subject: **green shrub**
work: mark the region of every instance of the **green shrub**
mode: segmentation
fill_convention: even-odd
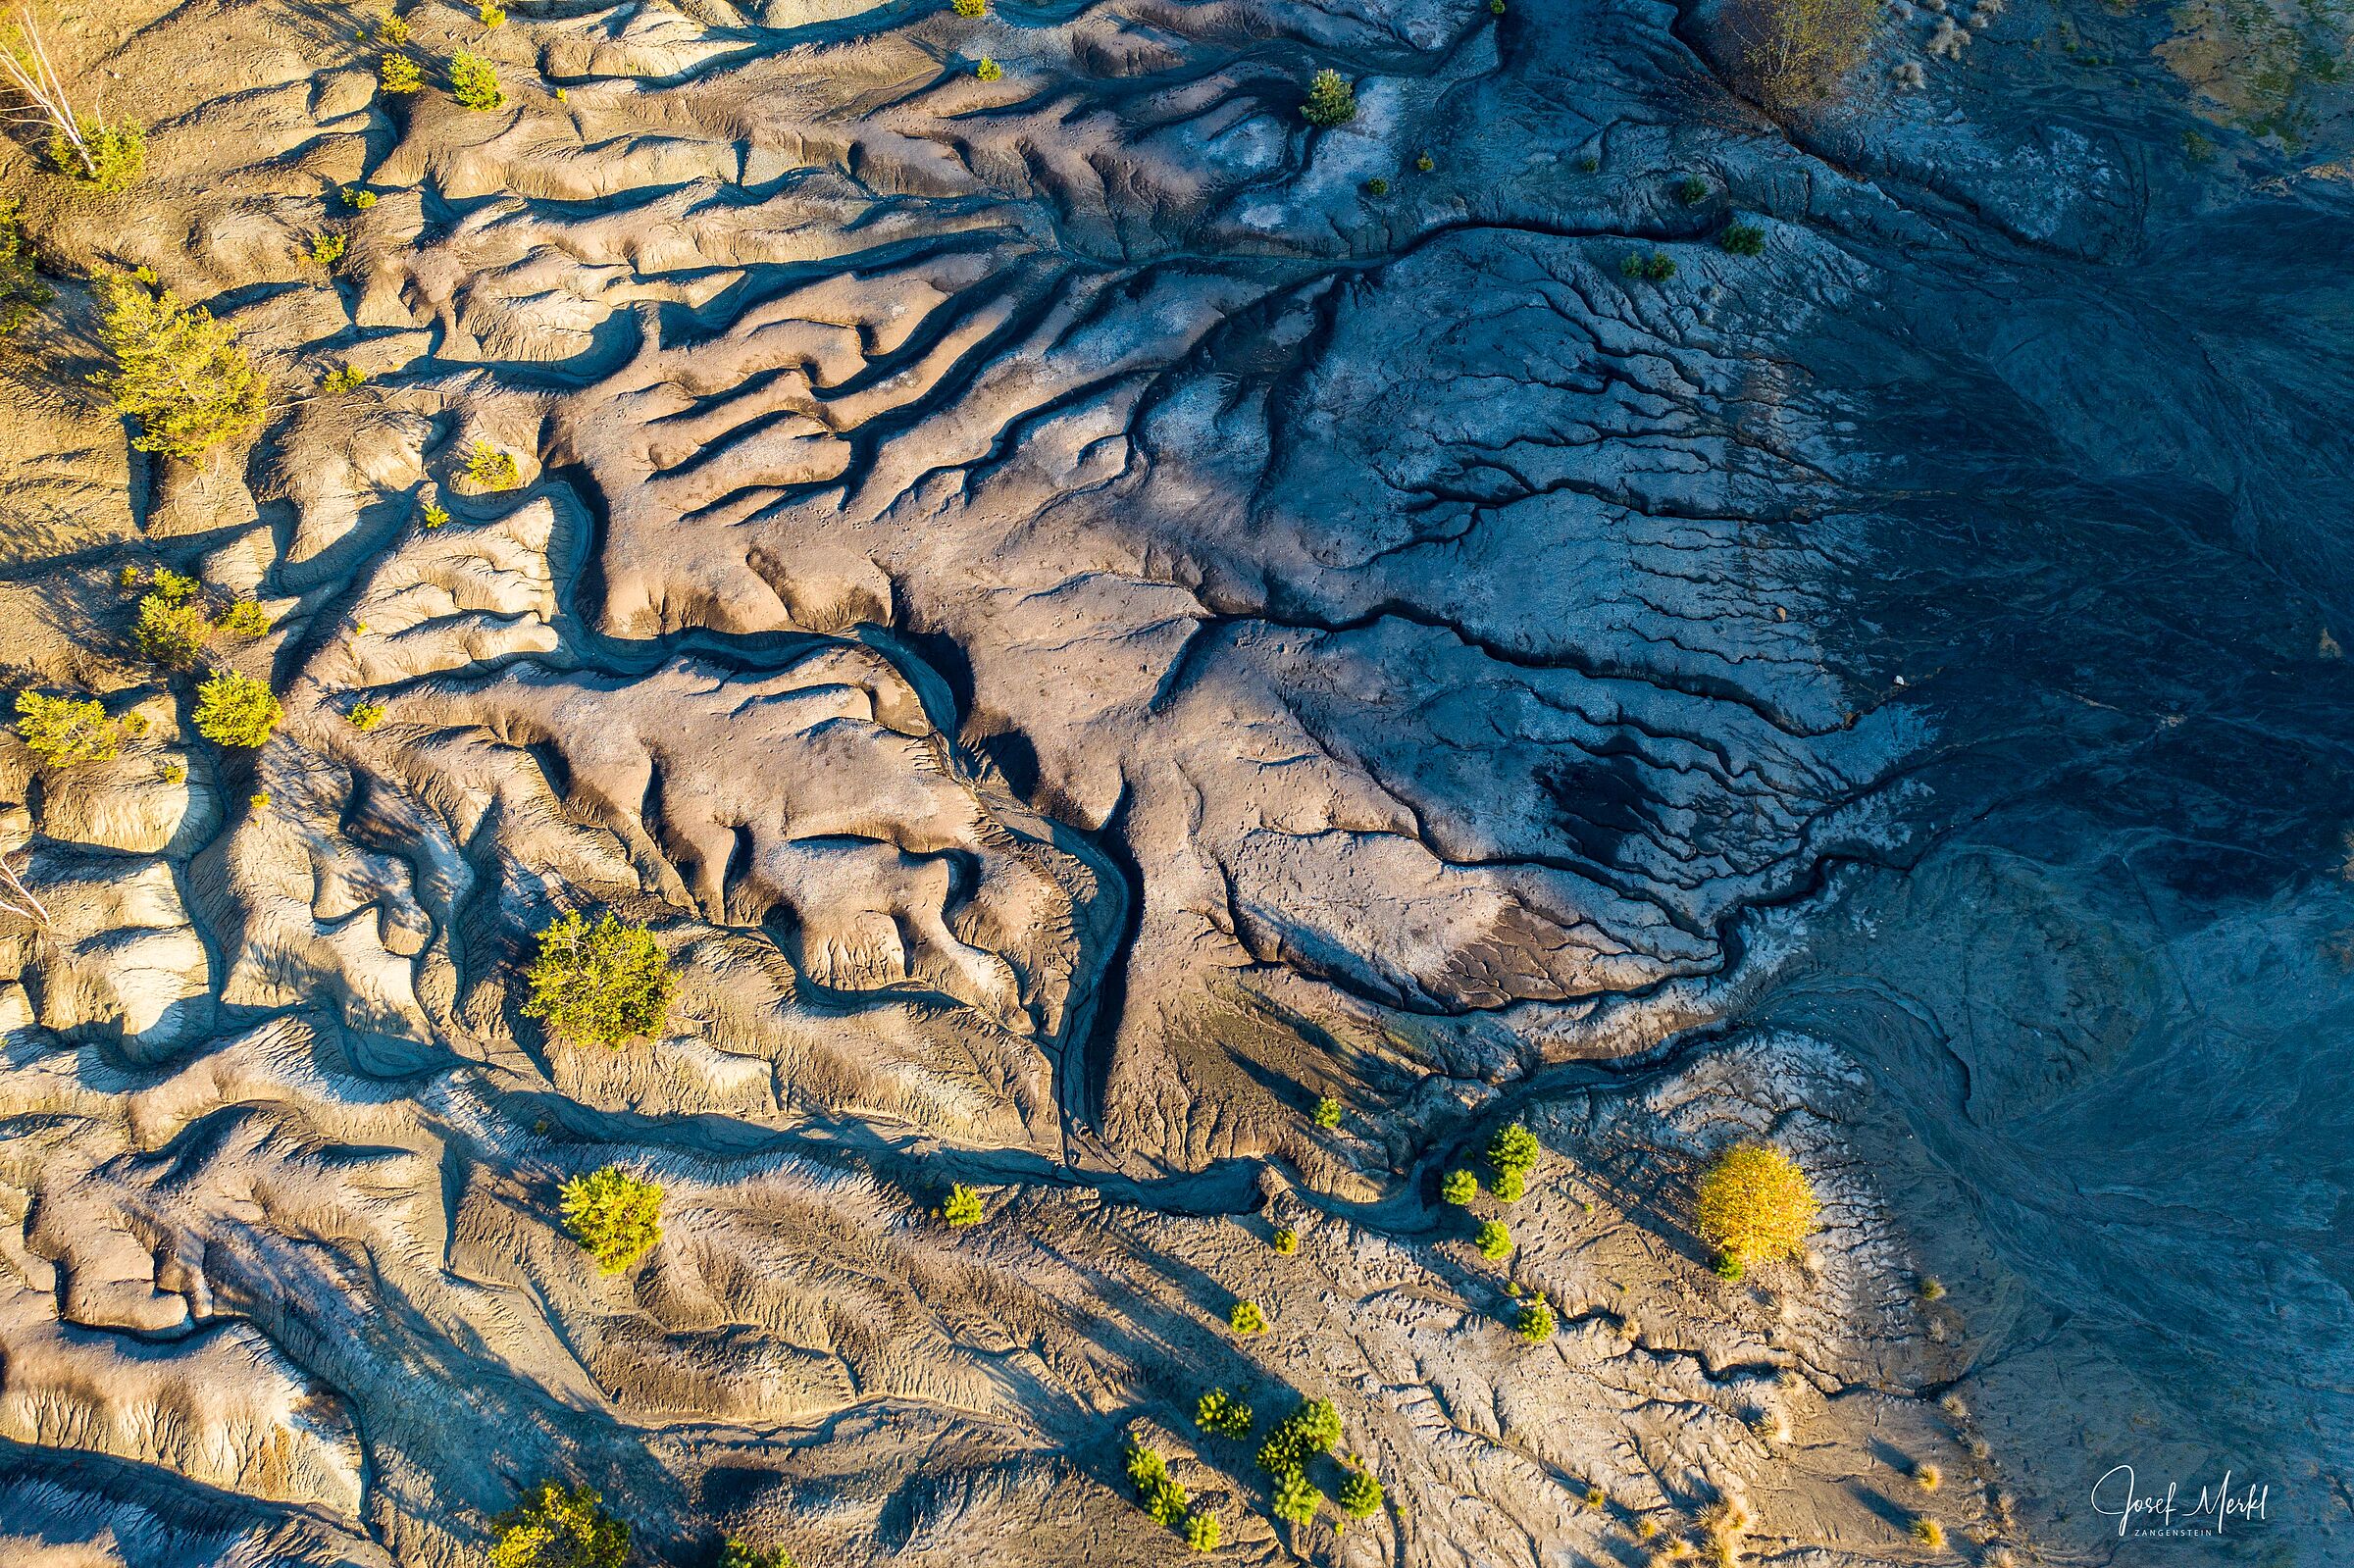
[[[471,111],[487,112],[502,108],[506,100],[492,64],[487,60],[461,49],[453,54],[448,67],[453,97],[462,106]]]
[[[1475,1236],[1475,1244],[1480,1252],[1491,1260],[1500,1260],[1510,1252],[1513,1244],[1507,1226],[1499,1220],[1489,1220],[1480,1225]]]
[[[1359,1521],[1369,1518],[1381,1510],[1384,1499],[1384,1492],[1379,1482],[1368,1473],[1360,1469],[1352,1469],[1344,1476],[1336,1496],[1339,1507],[1350,1517]]]
[[[502,25],[508,18],[504,9],[493,0],[481,0],[477,13],[480,24],[486,29],[493,29]]]
[[[1942,1484],[1942,1470],[1933,1463],[1922,1463],[1914,1470],[1914,1479],[1918,1487],[1924,1492],[1935,1492]]]
[[[1312,1120],[1318,1128],[1328,1131],[1337,1129],[1342,1122],[1343,1108],[1337,1098],[1327,1095],[1319,1099],[1312,1113]]]
[[[1304,1526],[1312,1521],[1323,1499],[1323,1494],[1301,1469],[1291,1469],[1281,1473],[1276,1482],[1273,1498],[1273,1511],[1276,1517]]]
[[[1912,1522],[1911,1533],[1920,1543],[1932,1550],[1942,1550],[1946,1544],[1946,1534],[1940,1522],[1928,1516],[1919,1516]]]
[[[1533,1169],[1541,1153],[1541,1146],[1533,1134],[1523,1123],[1515,1122],[1496,1131],[1487,1145],[1486,1156],[1491,1166],[1500,1172],[1514,1171],[1525,1173]]]
[[[953,1227],[968,1227],[979,1223],[986,1218],[986,1210],[982,1198],[969,1187],[961,1183],[953,1185],[950,1192],[944,1205],[943,1214],[947,1224]]]
[[[975,75],[978,79],[985,82],[993,82],[1001,78],[1003,73],[1000,65],[992,58],[985,55],[978,62],[975,68]]]
[[[1489,9],[1492,14],[1498,17],[1506,16],[1508,8],[1505,0],[1489,0]]]
[[[1674,260],[1663,252],[1656,250],[1647,255],[1631,252],[1621,258],[1620,271],[1625,277],[1663,283],[1676,276],[1677,266]]]
[[[347,209],[354,211],[368,211],[378,204],[379,198],[375,192],[360,186],[344,185],[339,190],[340,198]]]
[[[1522,1303],[1516,1316],[1514,1327],[1520,1338],[1532,1344],[1544,1342],[1554,1335],[1558,1326],[1556,1316],[1548,1303],[1541,1297]]]
[[[418,63],[406,54],[385,54],[379,63],[380,91],[386,96],[407,96],[419,93],[424,85],[422,70]]]
[[[1348,123],[1356,117],[1356,109],[1353,86],[1334,70],[1326,69],[1316,72],[1302,108],[1303,117],[1309,126],[1319,128],[1331,128]]]
[[[1580,156],[1576,165],[1582,173],[1589,174],[1598,173],[1601,166],[1599,155],[1588,153]]]
[[[423,527],[427,530],[436,530],[448,524],[452,515],[444,508],[434,502],[428,502],[423,505],[420,515]]]
[[[782,1546],[754,1547],[733,1536],[725,1541],[716,1568],[799,1568],[792,1553]]]
[[[1695,175],[1685,177],[1675,185],[1675,194],[1684,205],[1695,206],[1707,200],[1711,192],[1711,188],[1706,179]]]
[[[1470,1204],[1477,1196],[1479,1186],[1476,1176],[1466,1168],[1449,1171],[1440,1184],[1440,1193],[1443,1200],[1451,1205],[1463,1206]]]
[[[1584,1506],[1591,1511],[1597,1511],[1603,1508],[1608,1501],[1607,1492],[1600,1485],[1589,1484],[1583,1495]]]
[[[17,697],[15,730],[25,744],[44,766],[60,768],[114,758],[121,745],[121,728],[106,717],[103,706],[95,700],[51,697],[27,690]]]
[[[380,14],[374,21],[375,35],[380,42],[387,46],[396,47],[407,43],[411,35],[410,24],[387,11]]]
[[[259,430],[267,414],[269,383],[237,345],[235,332],[201,307],[186,307],[170,290],[154,291],[143,278],[110,271],[100,275],[95,284],[103,312],[99,337],[114,359],[115,368],[90,379],[107,391],[117,411],[133,419],[139,429],[131,443],[141,451],[191,459],[224,442],[247,439]]]
[[[1936,1276],[1927,1276],[1920,1280],[1918,1288],[1919,1293],[1923,1300],[1933,1302],[1942,1298],[1946,1293],[1945,1288]]]
[[[1386,196],[1391,188],[1390,182],[1386,177],[1374,177],[1366,181],[1364,187],[1367,193],[1376,197]]]
[[[1846,77],[1868,54],[1879,9],[1873,0],[1730,0],[1720,11],[1717,25],[1732,47],[1732,76],[1741,88],[1771,108],[1803,110],[1837,95]]]
[[[249,805],[256,811],[265,810],[270,806],[272,798],[271,793],[265,789],[254,793],[249,796]]]
[[[331,272],[343,260],[348,248],[348,237],[341,232],[330,230],[314,236],[308,251],[309,260],[322,271]]]
[[[14,199],[0,198],[0,334],[12,334],[25,326],[41,307],[54,299],[54,293],[38,277],[34,250],[29,236],[21,220],[19,204]]]
[[[1435,161],[1431,155],[1425,151],[1417,155],[1415,162],[1415,168],[1419,173],[1428,174],[1434,172],[1436,167]]]
[[[1190,1502],[1190,1497],[1185,1488],[1172,1480],[1164,1478],[1144,1489],[1139,1498],[1148,1513],[1156,1523],[1166,1527],[1175,1527],[1185,1518]]]
[[[217,672],[200,685],[193,721],[198,733],[220,745],[253,748],[263,745],[283,716],[282,707],[266,683],[230,670]]]
[[[268,613],[258,602],[251,600],[238,600],[220,624],[220,630],[236,636],[255,638],[266,634],[272,630],[273,624]]]
[[[1737,1282],[1744,1278],[1746,1270],[1743,1258],[1739,1252],[1727,1249],[1719,1252],[1713,1263],[1714,1272],[1720,1278],[1728,1282]]]
[[[1514,1169],[1502,1172],[1492,1184],[1491,1190],[1499,1201],[1508,1204],[1518,1202],[1525,1193],[1525,1179],[1521,1171]]]
[[[952,0],[952,9],[956,15],[970,19],[980,18],[986,14],[988,0]]]
[[[1122,1452],[1123,1470],[1131,1484],[1141,1491],[1168,1480],[1165,1461],[1156,1449],[1132,1442]]]
[[[1230,1312],[1229,1321],[1231,1329],[1238,1335],[1254,1336],[1266,1332],[1269,1325],[1267,1317],[1256,1302],[1249,1300],[1242,1300],[1235,1303]]]
[[[529,994],[521,1009],[524,1016],[544,1021],[553,1036],[571,1044],[599,1043],[616,1047],[630,1038],[662,1033],[676,981],[663,950],[643,925],[624,924],[608,911],[592,927],[578,913],[567,914],[540,934],[538,951],[526,973]]]
[[[1761,1143],[1739,1143],[1720,1154],[1702,1176],[1698,1190],[1697,1231],[1704,1241],[1745,1261],[1768,1261],[1797,1255],[1817,1226],[1821,1207],[1802,1170],[1786,1156]]]
[[[1272,1248],[1280,1254],[1288,1256],[1297,1253],[1300,1243],[1299,1232],[1294,1228],[1288,1227],[1279,1227],[1272,1232],[1270,1239]]]
[[[1197,1405],[1197,1426],[1209,1435],[1238,1441],[1249,1438],[1254,1422],[1254,1414],[1250,1406],[1220,1388],[1202,1394]]]
[[[601,1273],[617,1274],[626,1270],[662,1239],[660,1218],[663,1190],[659,1184],[634,1177],[617,1166],[607,1165],[588,1175],[568,1180],[560,1189],[561,1212],[568,1232],[582,1247],[591,1253]]]
[[[1279,1422],[1262,1443],[1256,1455],[1257,1465],[1270,1476],[1303,1467],[1309,1459],[1332,1450],[1339,1443],[1342,1428],[1336,1407],[1327,1399],[1305,1400],[1295,1411]]]
[[[184,783],[186,776],[186,769],[184,764],[178,762],[167,762],[160,765],[157,775],[164,783],[176,784]]]
[[[364,700],[353,705],[347,712],[348,720],[354,728],[364,733],[371,732],[382,725],[387,715],[386,705],[378,701]]]
[[[1206,1552],[1216,1550],[1222,1543],[1222,1529],[1220,1521],[1215,1515],[1196,1510],[1189,1514],[1185,1522],[1184,1533],[1188,1545],[1196,1551]]]
[[[46,150],[53,168],[77,183],[102,194],[117,194],[130,187],[143,175],[146,150],[144,128],[128,121],[109,124],[94,117],[76,116],[79,144],[61,130],[53,131]]]
[[[1719,245],[1728,254],[1744,257],[1755,257],[1763,253],[1766,243],[1766,231],[1758,226],[1737,222],[1727,226],[1719,237]]]
[[[467,449],[466,476],[486,491],[506,491],[519,487],[522,481],[518,461],[514,455],[479,439]]]
[[[368,374],[348,364],[329,373],[322,380],[321,389],[323,394],[333,396],[344,395],[356,390],[368,381]]]
[[[552,1483],[544,1483],[492,1522],[498,1534],[489,1553],[489,1568],[623,1568],[630,1556],[630,1527],[601,1508],[601,1494],[585,1485],[566,1490]]]

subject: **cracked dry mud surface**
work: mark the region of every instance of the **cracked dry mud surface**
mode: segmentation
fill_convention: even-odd
[[[2318,96],[2293,147],[2228,87],[2245,39],[2210,17],[2030,5],[1888,9],[1853,106],[1778,125],[1724,88],[1708,10],[1623,0],[1019,4],[987,15],[773,0],[517,0],[495,32],[438,2],[409,11],[422,57],[482,49],[508,88],[499,112],[378,97],[363,10],[322,0],[39,6],[66,74],[152,124],[148,179],[122,197],[73,195],[24,154],[4,167],[61,296],[0,360],[0,647],[12,688],[84,689],[149,724],[115,761],[52,770],[0,739],[0,840],[50,918],[0,917],[0,1561],[50,1568],[479,1563],[496,1514],[542,1478],[598,1487],[651,1563],[704,1564],[727,1532],[790,1545],[802,1564],[1118,1565],[1200,1560],[1131,1500],[1120,1442],[1147,1440],[1226,1527],[1219,1560],[1439,1568],[1632,1563],[1737,1495],[1761,1563],[2137,1562],[2085,1498],[2103,1470],[2272,1484],[2266,1527],[2183,1546],[2184,1560],[2328,1564],[2354,1550],[2348,1213],[2354,584],[2341,111]],[[139,457],[96,392],[92,271],[140,264],[234,324],[279,386],[252,452],[199,467]],[[518,1011],[533,935],[568,909],[647,921],[682,977],[669,1034],[614,1050],[561,1046]],[[286,723],[257,754],[198,740],[189,687],[137,658],[118,573],[166,564],[265,603],[275,630],[214,653],[281,693]],[[1249,1447],[1194,1429],[1195,1395],[1223,1385],[1270,1415],[1322,1395],[1390,1501],[1363,1525],[1279,1528]],[[1713,1151],[1750,1135],[1796,1154],[1827,1205],[1810,1257],[1721,1282],[1691,1231],[1691,1185]],[[557,1186],[611,1161],[664,1183],[664,1243],[609,1278],[560,1229]],[[1516,1117],[1544,1145],[1506,1263],[1482,1259],[1437,1181]],[[1355,79],[1356,120],[1311,133],[1297,111],[1317,68]],[[511,491],[463,478],[478,442],[517,457]],[[1507,1327],[1528,1290],[1561,1314],[1543,1346]],[[992,1213],[954,1232],[934,1211],[960,1181]],[[1714,243],[1736,215],[1766,231],[1755,259]],[[325,228],[351,242],[332,277],[306,259]]]

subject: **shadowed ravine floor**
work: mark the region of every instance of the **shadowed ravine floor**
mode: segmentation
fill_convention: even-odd
[[[147,723],[115,760],[56,770],[0,741],[0,837],[48,918],[0,917],[0,1561],[47,1568],[478,1563],[522,1488],[583,1480],[634,1524],[644,1562],[701,1566],[728,1533],[790,1545],[801,1564],[1041,1568],[1202,1561],[1137,1506],[1119,1450],[1147,1442],[1224,1529],[1217,1560],[1437,1568],[1640,1563],[1738,1502],[1742,1561],[2330,1564],[2354,1548],[2350,1042],[2354,1030],[2354,196],[2328,50],[2329,18],[1979,1],[1886,8],[1844,106],[1777,122],[1723,85],[1710,11],[1624,0],[997,4],[986,14],[723,0],[515,0],[495,30],[444,3],[406,10],[427,90],[387,99],[364,15],[322,0],[38,9],[68,76],[152,125],[147,178],[119,197],[75,194],[24,150],[3,171],[59,296],[0,356],[0,646],[10,689],[83,690]],[[94,390],[92,274],[136,265],[234,325],[279,392],[254,449],[199,468],[141,457]],[[664,1037],[570,1048],[519,1011],[533,936],[567,909],[645,921],[681,975]],[[124,579],[168,566],[265,607],[273,631],[207,649],[281,693],[286,722],[258,752],[196,739],[190,683],[137,657]],[[1387,1501],[1364,1523],[1278,1526],[1252,1447],[1196,1430],[1196,1396],[1220,1386],[1273,1416],[1321,1395]],[[1810,1256],[1721,1281],[1691,1228],[1695,1173],[1749,1135],[1798,1156],[1827,1204]],[[561,1230],[558,1185],[611,1161],[664,1184],[663,1243],[605,1277]],[[2269,1486],[2266,1515],[2200,1539],[2121,1540],[2090,1490],[2123,1463],[2142,1487]],[[1437,1186],[1515,1118],[1545,1149],[1495,1261]],[[508,102],[466,113],[437,73],[459,46],[495,62]],[[1301,95],[1323,67],[1355,81],[1356,118],[1310,131]],[[1562,1323],[1541,1345],[1509,1327],[1536,1291]],[[465,477],[478,445],[515,456],[512,488]],[[985,1223],[942,1223],[952,1183],[980,1189]]]

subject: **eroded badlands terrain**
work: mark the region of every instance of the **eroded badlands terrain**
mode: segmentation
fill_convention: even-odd
[[[4,169],[59,296],[0,356],[0,647],[11,688],[86,691],[146,727],[113,761],[56,770],[0,741],[0,842],[47,918],[0,917],[0,1559],[46,1568],[477,1563],[520,1490],[549,1478],[598,1487],[652,1563],[704,1564],[730,1532],[828,1564],[1118,1565],[1200,1560],[1136,1506],[1118,1452],[1141,1438],[1224,1520],[1223,1560],[1449,1568],[1639,1562],[1738,1498],[1758,1562],[2125,1561],[2084,1490],[2118,1461],[2187,1478],[2217,1459],[2275,1482],[2271,1532],[2185,1549],[2319,1565],[2349,1546],[2346,1002],[2349,577],[2345,196],[2325,77],[2251,92],[2245,19],[1961,1],[1889,10],[1847,107],[1778,124],[1726,90],[1706,13],[1639,0],[1003,1],[987,15],[785,0],[516,0],[496,30],[437,0],[406,10],[427,90],[385,99],[368,11],[320,0],[40,6],[66,77],[152,126],[147,179],[118,197],[74,192],[26,150]],[[276,384],[259,444],[201,465],[136,455],[99,393],[89,276],[140,265],[235,325]],[[568,909],[647,921],[683,976],[669,1035],[617,1049],[565,1047],[518,1011],[534,935]],[[138,657],[122,575],[167,566],[269,610],[273,632],[208,652],[280,692],[286,723],[258,753],[197,739],[190,687]],[[1195,1395],[1223,1385],[1269,1412],[1327,1396],[1388,1504],[1364,1524],[1278,1527],[1250,1448],[1195,1430]],[[1722,1282],[1691,1230],[1691,1182],[1710,1153],[1755,1134],[1798,1155],[1827,1203],[1810,1257]],[[665,1184],[664,1243],[610,1278],[562,1233],[556,1187],[611,1161]],[[1516,1117],[1545,1146],[1498,1264],[1436,1186]],[[508,103],[469,113],[434,72],[459,46],[496,62]],[[1356,120],[1310,131],[1300,101],[1322,67],[1356,82]],[[1512,1334],[1513,1292],[1544,1291],[1562,1329],[1542,1346]],[[513,489],[465,477],[482,444],[517,459]],[[991,1208],[970,1230],[935,1215],[956,1182]]]

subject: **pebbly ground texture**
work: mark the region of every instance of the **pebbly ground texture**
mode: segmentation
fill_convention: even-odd
[[[1223,1526],[1222,1559],[1442,1568],[1638,1562],[1682,1541],[1792,1564],[2138,1561],[2086,1500],[2107,1468],[2273,1482],[2270,1518],[2187,1552],[2318,1565],[2348,1549],[2347,884],[2347,215],[2332,75],[2276,63],[2327,16],[1892,5],[1844,108],[1777,124],[1728,91],[1713,13],[1630,0],[947,7],[517,0],[495,30],[439,0],[405,11],[427,90],[384,97],[368,13],[323,0],[36,7],[70,81],[152,126],[145,180],[101,198],[12,153],[4,172],[59,296],[0,356],[0,648],[13,689],[88,691],[144,726],[114,760],[53,769],[0,740],[0,843],[30,900],[0,929],[0,1558],[53,1567],[478,1562],[518,1492],[550,1477],[599,1487],[652,1563],[703,1564],[732,1532],[822,1564],[1101,1565],[1198,1560],[1135,1504],[1119,1450],[1142,1442]],[[233,324],[277,384],[261,440],[199,465],[147,458],[97,394],[92,273],[139,266]],[[565,911],[645,921],[681,975],[669,1031],[615,1050],[563,1046],[518,1010],[533,935]],[[138,657],[123,580],[164,565],[267,609],[267,634],[216,637],[204,661],[270,681],[286,720],[258,752],[198,739],[191,683]],[[1691,1231],[1692,1182],[1711,1153],[1753,1136],[1799,1157],[1827,1203],[1809,1256],[1723,1282]],[[1192,1425],[1213,1386],[1271,1419],[1321,1396],[1387,1501],[1361,1525],[1277,1526],[1250,1443]],[[558,1185],[610,1162],[664,1184],[663,1244],[604,1277],[558,1224]],[[1449,1207],[1437,1184],[1517,1117],[1545,1147],[1525,1199]],[[459,108],[442,65],[460,47],[497,64],[503,106]],[[1356,120],[1311,132],[1298,109],[1319,68],[1355,80]],[[960,1231],[936,1212],[958,1182],[991,1211]],[[1510,1325],[1541,1294],[1561,1327],[1533,1345]],[[1516,1246],[1492,1262],[1468,1239],[1495,1216]]]

